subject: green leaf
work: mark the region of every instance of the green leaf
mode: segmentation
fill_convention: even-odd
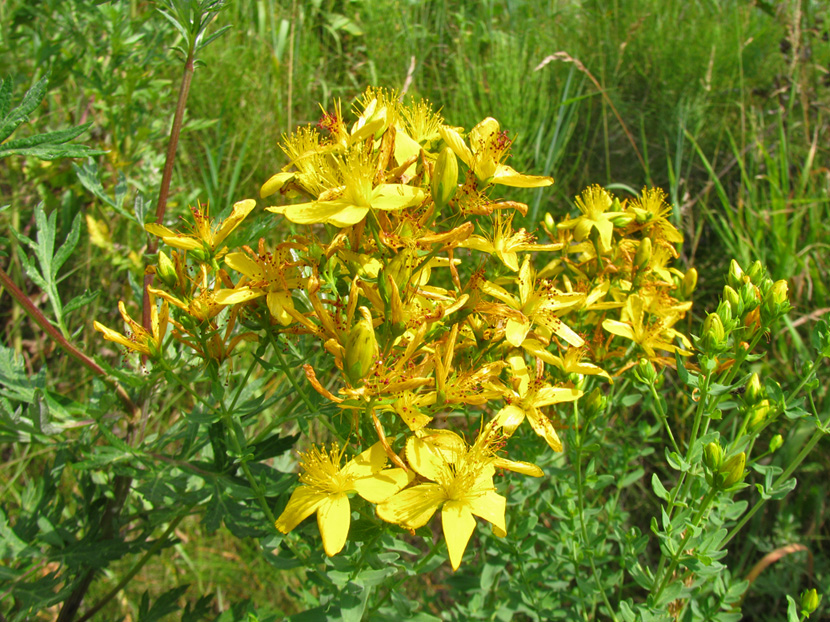
[[[669,492],[665,489],[656,473],[653,473],[651,480],[652,489],[656,496],[663,500],[668,502],[670,498]]]
[[[48,74],[28,90],[24,96],[22,102],[8,113],[3,114],[3,118],[0,121],[0,142],[4,142],[20,125],[28,120],[28,115],[35,110],[42,101],[46,93],[46,85],[48,81]],[[10,106],[11,90],[11,80],[7,79],[4,83],[3,88],[4,101],[0,102],[0,105],[7,110]],[[9,83],[7,88],[5,82]]]
[[[80,166],[73,163],[73,169],[82,185],[95,196],[111,207],[118,213],[129,220],[134,221],[143,227],[144,222],[142,217],[141,221],[122,206],[125,199],[127,191],[127,184],[126,179],[123,173],[119,172],[114,197],[110,197],[102,185],[98,177],[98,166],[91,160]]]
[[[86,306],[100,296],[100,289],[90,293],[88,290],[76,296],[63,307],[64,314],[67,314],[73,311]]]

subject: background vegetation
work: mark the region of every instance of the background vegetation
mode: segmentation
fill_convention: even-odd
[[[769,342],[770,362],[756,369],[786,385],[798,380],[813,325],[830,307],[830,171],[827,167],[830,61],[828,4],[809,0],[660,2],[655,0],[551,1],[235,0],[220,13],[211,29],[231,28],[203,52],[195,75],[171,191],[169,214],[185,214],[188,205],[208,201],[216,215],[241,198],[255,197],[261,184],[286,163],[276,142],[296,125],[317,122],[321,111],[339,97],[346,106],[371,83],[431,100],[451,122],[469,128],[486,116],[495,116],[515,139],[512,165],[519,170],[556,177],[554,188],[510,195],[531,205],[526,224],[531,230],[548,211],[558,219],[571,210],[574,195],[590,183],[602,183],[624,198],[651,184],[666,188],[674,208],[673,220],[686,235],[681,260],[700,271],[695,317],[714,310],[730,259],[763,261],[773,279],[788,279],[795,311]],[[64,301],[88,291],[100,293],[83,310],[67,314],[65,329],[87,350],[116,365],[119,353],[90,328],[93,319],[117,326],[116,301],[139,300],[147,236],[129,217],[137,202],[155,203],[181,71],[176,30],[150,3],[137,0],[110,3],[12,0],[0,4],[0,68],[13,83],[15,98],[48,73],[48,97],[14,138],[92,122],[83,143],[107,152],[90,160],[43,161],[29,156],[0,160],[0,230],[6,271],[46,310],[49,302],[27,276],[12,229],[35,238],[37,203],[55,215],[59,240],[67,235],[77,214],[84,218],[81,242],[57,285]],[[285,616],[308,607],[298,592],[302,573],[278,569],[253,539],[234,538],[224,527],[211,531],[198,514],[178,524],[176,541],[111,604],[107,619],[137,619],[145,589],[153,597],[178,584],[191,583],[188,602],[207,594],[203,610],[219,612],[244,599]],[[728,564],[733,574],[743,576],[768,553],[797,542],[804,550],[784,556],[757,577],[743,604],[747,619],[776,619],[786,608],[785,596],[816,585],[828,587],[828,447],[826,438],[803,470],[796,494],[756,515],[747,531],[731,544]],[[80,402],[93,393],[92,379],[66,359],[5,293],[0,293],[3,343],[21,355],[32,378],[48,364],[46,384]],[[8,517],[25,503],[54,449],[6,441],[2,444],[2,504]],[[433,614],[479,591],[483,610],[499,611],[485,578],[434,569],[424,583],[436,597]],[[790,426],[776,460],[783,464],[793,457],[808,430]],[[123,569],[116,561],[92,592],[101,595],[116,583]],[[824,386],[816,396],[819,414],[830,409]],[[680,417],[686,405],[668,403],[670,416]],[[76,484],[70,472],[57,485],[69,488]],[[60,561],[37,570],[47,576]],[[241,609],[223,619],[242,619]]]

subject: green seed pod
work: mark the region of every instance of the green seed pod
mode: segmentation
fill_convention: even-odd
[[[769,447],[769,452],[773,453],[779,449],[783,444],[784,440],[782,434],[777,434],[770,440]]]
[[[436,206],[436,211],[439,212],[446,206],[456,193],[458,185],[458,166],[457,157],[450,147],[446,147],[440,152],[435,165],[431,182],[431,189],[433,200]]]
[[[362,378],[366,376],[377,358],[378,347],[373,327],[371,315],[368,309],[362,306],[358,309],[362,317],[357,323],[353,325],[346,340],[345,346],[344,369],[347,377],[352,384],[357,384]]]
[[[641,358],[638,363],[636,370],[637,375],[641,381],[647,384],[653,384],[657,376],[656,371],[652,363],[646,358]]]

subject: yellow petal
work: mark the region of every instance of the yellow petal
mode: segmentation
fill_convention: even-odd
[[[482,495],[474,497],[468,501],[468,507],[471,513],[489,522],[503,534],[506,532],[505,518],[506,498],[491,490]]]
[[[262,267],[247,254],[240,252],[233,252],[227,254],[224,259],[225,264],[234,270],[250,278],[255,279],[263,278],[260,276],[263,271]]]
[[[423,191],[419,188],[402,184],[382,184],[373,189],[371,200],[371,208],[392,211],[415,206],[423,202],[425,195]]]
[[[496,171],[491,180],[492,183],[511,187],[528,188],[534,188],[550,186],[554,183],[553,178],[546,176],[525,175],[518,172],[506,165],[502,164],[497,167]]]
[[[377,513],[380,518],[388,522],[399,524],[407,528],[416,529],[426,524],[447,497],[439,484],[425,483],[401,491],[391,497],[377,506]]]
[[[267,305],[272,316],[279,321],[281,325],[286,326],[290,325],[294,318],[285,309],[293,309],[293,302],[291,296],[288,292],[268,292],[266,299]]]
[[[260,193],[260,198],[265,198],[277,192],[286,184],[293,180],[295,176],[295,173],[287,172],[281,172],[274,175],[265,182],[261,188]]]
[[[295,528],[299,523],[316,511],[322,502],[326,499],[327,495],[308,486],[301,485],[293,491],[288,503],[285,509],[276,521],[275,525],[278,530],[284,534],[289,532]]]
[[[566,387],[553,387],[549,385],[545,385],[537,390],[533,399],[533,406],[540,407],[558,403],[574,401],[581,397],[583,393],[577,389]]]
[[[330,557],[340,552],[345,544],[349,530],[351,517],[349,500],[345,493],[340,493],[333,495],[327,495],[318,508],[317,517],[319,529],[322,537],[325,552]]]
[[[553,426],[547,416],[534,408],[530,408],[527,412],[527,418],[535,433],[544,439],[553,450],[558,452],[562,451],[562,444]]]
[[[540,477],[544,475],[544,473],[541,468],[534,464],[522,461],[514,461],[500,457],[496,457],[492,460],[495,467],[534,477]]]
[[[252,199],[247,199],[234,204],[231,214],[224,220],[219,228],[213,235],[213,244],[214,248],[220,244],[247,216],[256,206],[256,202]]]
[[[454,571],[459,568],[464,552],[475,527],[475,521],[466,504],[458,501],[447,501],[442,511],[442,526],[449,553],[450,562]]]
[[[407,461],[417,473],[430,480],[437,481],[448,471],[448,464],[455,462],[458,456],[466,450],[466,445],[461,437],[448,430],[428,430],[429,434],[421,437],[410,437],[407,442],[406,449]]]
[[[242,288],[221,290],[214,294],[214,301],[218,304],[226,305],[237,304],[262,296],[265,292],[253,290],[247,287],[240,287]]]
[[[526,336],[530,329],[530,322],[526,318],[521,322],[515,320],[511,318],[507,322],[505,330],[505,338],[509,343],[515,347],[520,347],[524,341]]]
[[[117,343],[129,349],[149,355],[150,351],[149,348],[143,345],[129,339],[125,336],[95,321],[94,324],[94,328],[100,332],[101,332],[104,339]]]
[[[371,503],[378,504],[388,499],[393,495],[398,492],[413,480],[416,475],[411,471],[406,471],[400,468],[384,469],[367,477],[358,478],[354,480],[354,488],[359,495]]]
[[[438,131],[444,141],[452,150],[468,167],[472,167],[473,163],[473,154],[464,142],[460,135],[453,129],[447,126],[440,126]]]
[[[355,478],[368,476],[381,470],[386,464],[388,457],[381,442],[379,440],[369,448],[351,460],[342,468],[341,473],[348,477],[355,477]]]
[[[497,423],[503,430],[506,435],[510,436],[512,434],[525,418],[525,411],[517,406],[512,404],[502,408],[496,416]]]

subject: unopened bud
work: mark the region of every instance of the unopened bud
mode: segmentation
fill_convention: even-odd
[[[745,474],[746,455],[744,451],[726,460],[721,466],[720,472],[723,477],[723,488],[730,488],[742,480]]]
[[[392,278],[400,290],[407,284],[412,273],[413,269],[417,262],[417,257],[414,251],[408,248],[404,248],[392,258],[383,270],[385,274]]]
[[[645,238],[640,241],[636,254],[635,253],[634,266],[641,271],[650,261],[652,254],[652,242],[650,238]]]
[[[753,405],[758,403],[763,396],[762,389],[759,377],[757,373],[753,373],[750,377],[745,386],[744,398],[747,403]]]
[[[689,298],[696,288],[698,280],[698,272],[693,266],[684,275],[682,287],[682,291],[684,298]]]
[[[704,322],[703,331],[703,342],[704,348],[707,352],[719,350],[725,342],[725,333],[723,324],[720,317],[717,313],[710,313]]]
[[[389,301],[390,319],[392,324],[393,334],[397,337],[405,331],[406,327],[404,322],[403,307],[397,286],[391,276],[385,274],[386,289],[388,293]]]
[[[816,610],[820,604],[821,598],[818,594],[815,588],[802,592],[800,601],[801,611],[802,615],[808,616]]]
[[[727,301],[723,300],[718,304],[717,314],[720,318],[724,326],[730,326],[732,321],[733,315],[732,310],[730,305]]]
[[[742,311],[742,305],[740,296],[735,289],[728,285],[726,285],[723,290],[722,299],[729,304],[733,317],[739,317]]]
[[[756,260],[750,267],[746,274],[750,281],[755,284],[758,285],[764,275],[764,269],[763,265],[760,260]]]
[[[546,213],[544,219],[544,223],[546,228],[550,231],[555,231],[555,223],[553,218],[550,213]]]
[[[646,358],[641,358],[636,368],[636,373],[640,381],[646,384],[653,384],[656,378],[656,371],[652,363]]]
[[[730,266],[728,273],[727,281],[730,286],[738,290],[742,286],[744,274],[742,268],[735,259],[731,259]]]
[[[766,422],[768,415],[772,408],[768,399],[762,400],[754,406],[751,412],[751,416],[749,428],[752,432],[759,428]]]
[[[773,285],[771,292],[773,301],[780,306],[788,302],[788,284],[786,280],[778,280]]]
[[[605,410],[607,402],[607,399],[601,389],[598,387],[591,391],[583,402],[583,406],[586,418],[589,419]]]
[[[716,473],[719,471],[721,464],[723,455],[723,451],[720,445],[716,442],[710,442],[705,446],[703,456],[703,461],[705,465],[711,472]]]
[[[368,373],[375,361],[378,348],[370,312],[366,307],[360,307],[359,311],[362,317],[351,329],[345,343],[344,370],[349,381],[356,385]]]
[[[446,206],[456,193],[458,185],[458,166],[457,157],[450,147],[445,147],[440,153],[435,164],[431,181],[431,190],[436,209],[439,213]]]
[[[178,277],[174,263],[164,252],[160,250],[158,256],[158,267],[156,273],[167,286],[172,288],[175,287],[178,281]]]
[[[779,449],[783,444],[784,440],[782,434],[777,434],[770,439],[769,448],[769,452],[773,453]]]

